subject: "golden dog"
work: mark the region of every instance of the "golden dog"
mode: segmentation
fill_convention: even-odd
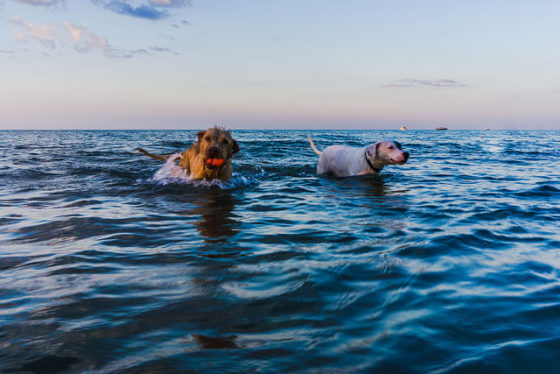
[[[185,170],[195,179],[199,179],[212,180],[217,179],[226,182],[232,177],[232,167],[231,165],[232,155],[237,153],[240,149],[237,143],[232,137],[230,131],[218,126],[215,126],[207,130],[198,132],[197,137],[197,142],[175,159],[179,159],[178,165]],[[141,148],[135,148],[140,152],[149,157],[163,161],[167,160],[171,155],[155,155]]]

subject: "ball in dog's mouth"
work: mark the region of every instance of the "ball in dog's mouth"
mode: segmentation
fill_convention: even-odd
[[[211,168],[217,168],[222,166],[225,162],[226,161],[222,158],[207,158],[205,161],[206,167]]]

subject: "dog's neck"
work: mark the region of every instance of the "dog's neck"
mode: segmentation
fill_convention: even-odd
[[[367,150],[366,150],[364,154],[365,159],[369,167],[377,173],[379,173],[382,169],[384,165],[379,166],[381,167],[376,167],[375,164],[375,160],[371,160]]]
[[[224,182],[228,180],[231,176],[231,160],[227,160],[225,164],[218,168],[214,169],[207,168],[205,164],[203,167],[203,173],[202,178],[207,180],[211,180],[218,179]]]

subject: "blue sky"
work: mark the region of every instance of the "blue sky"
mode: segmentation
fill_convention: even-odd
[[[443,124],[451,128],[560,128],[560,1],[438,1],[220,0],[0,0],[0,129],[111,128],[204,128],[216,123],[231,128],[366,128],[393,129],[405,124],[410,128],[424,129]]]

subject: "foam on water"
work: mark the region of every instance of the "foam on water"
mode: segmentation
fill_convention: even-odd
[[[225,190],[248,186],[259,182],[253,177],[246,177],[237,173],[233,173],[232,177],[229,181],[225,182],[218,180],[199,180],[195,179],[176,163],[176,159],[182,155],[179,153],[175,153],[170,156],[162,167],[156,172],[152,178],[152,180],[158,184],[164,185],[173,184],[187,184],[197,188],[207,188],[216,187]]]
[[[188,175],[186,170],[178,166],[175,160],[182,155],[179,153],[175,153],[170,156],[162,167],[157,171],[153,177],[154,181],[162,184],[175,183],[181,183],[179,182],[188,183],[194,180],[189,174]]]

